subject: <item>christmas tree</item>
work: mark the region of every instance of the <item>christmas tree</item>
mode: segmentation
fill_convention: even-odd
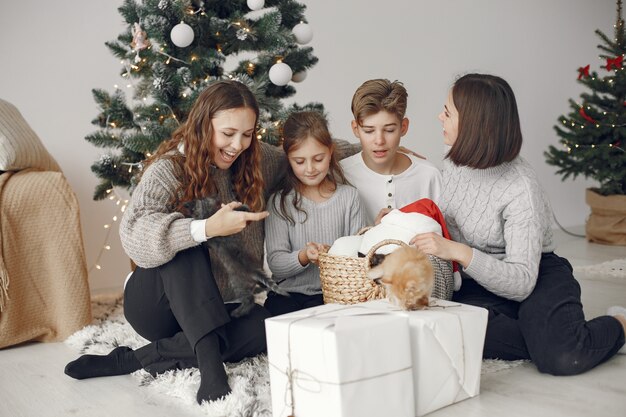
[[[626,45],[624,22],[622,18],[622,1],[617,0],[617,19],[613,40],[597,29],[596,33],[604,42],[597,47],[601,50],[600,59],[603,65],[599,70],[601,75],[590,69],[591,65],[581,66],[578,70],[578,82],[587,87],[590,91],[581,94],[580,101],[569,100],[571,111],[567,116],[560,116],[558,125],[554,126],[564,150],[551,146],[545,154],[548,164],[560,167],[556,172],[562,175],[563,181],[572,175],[574,179],[579,175],[597,180],[599,184],[598,193],[604,195],[626,195],[626,157],[623,140],[626,136],[626,75],[623,64]]]
[[[104,199],[116,186],[132,190],[133,180],[142,163],[185,119],[196,98],[205,87],[219,79],[232,78],[245,83],[256,95],[261,111],[257,139],[278,144],[280,124],[291,111],[305,109],[324,110],[319,103],[286,106],[280,101],[296,93],[289,81],[300,82],[306,77],[306,71],[317,63],[312,48],[302,46],[311,40],[312,32],[303,15],[306,6],[292,0],[144,0],[126,0],[118,10],[129,27],[115,41],[107,42],[106,46],[122,63],[121,73],[127,88],[133,90],[131,103],[119,87],[111,94],[101,89],[93,89],[93,95],[101,111],[92,122],[100,129],[84,138],[96,146],[110,149],[90,168],[101,180],[94,193],[94,200]],[[228,72],[224,67],[230,63],[233,69]]]

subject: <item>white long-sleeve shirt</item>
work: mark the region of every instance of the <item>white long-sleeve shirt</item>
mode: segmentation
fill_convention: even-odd
[[[421,198],[429,198],[438,204],[441,190],[441,175],[438,169],[430,162],[419,158],[413,155],[406,155],[411,161],[411,165],[402,173],[395,175],[386,175],[377,173],[366,166],[361,152],[340,161],[344,173],[349,182],[357,188],[365,211],[368,224],[373,224],[376,217],[382,208],[401,208]]]

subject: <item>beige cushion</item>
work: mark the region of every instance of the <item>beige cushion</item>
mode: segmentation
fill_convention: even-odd
[[[48,152],[37,135],[28,124],[15,106],[4,100],[0,99],[0,171],[15,171],[29,168],[33,168],[45,171],[61,171],[59,166],[52,156]]]

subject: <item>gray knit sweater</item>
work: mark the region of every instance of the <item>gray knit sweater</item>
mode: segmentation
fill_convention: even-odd
[[[191,217],[186,217],[172,208],[168,203],[173,195],[181,190],[180,171],[169,158],[157,160],[147,168],[135,190],[120,223],[120,238],[126,254],[140,267],[149,268],[160,266],[172,260],[177,252],[199,245],[192,237],[190,226],[193,219],[203,219],[207,217],[209,206],[203,201],[196,201],[193,205]],[[287,164],[283,149],[261,142],[261,170],[265,183],[265,198],[269,197],[268,190],[272,190],[284,174]],[[235,236],[240,242],[240,247],[248,253],[247,259],[252,259],[251,268],[263,268],[264,221],[252,222],[241,232]],[[214,167],[209,170],[217,190],[217,199],[224,203],[240,200],[234,193],[231,170],[223,170]],[[234,294],[229,281],[238,277],[228,277],[221,259],[212,259],[211,265],[214,276],[225,302],[234,301]],[[343,141],[336,141],[339,156],[348,156],[360,151],[359,146]]]
[[[331,245],[340,237],[354,235],[365,226],[365,214],[362,208],[358,193],[354,187],[340,184],[334,194],[326,201],[317,203],[302,197],[301,207],[306,211],[306,215],[293,207],[294,191],[288,194],[285,201],[287,209],[291,217],[295,220],[295,224],[290,223],[279,215],[280,211],[280,196],[269,201],[268,208],[270,215],[265,221],[266,245],[268,264],[276,281],[280,283],[280,287],[289,292],[295,292],[309,295],[321,293],[321,288],[319,274],[319,268],[316,264],[301,265],[298,259],[298,252],[305,247],[307,242],[313,242]]]
[[[533,169],[523,158],[519,157],[511,162],[487,169],[480,170],[456,166],[448,160],[444,160],[443,179],[443,188],[440,207],[443,213],[452,238],[473,248],[473,257],[465,272],[488,290],[507,299],[521,301],[530,295],[536,284],[541,254],[554,250],[551,225],[552,213],[548,198],[543,190]]]

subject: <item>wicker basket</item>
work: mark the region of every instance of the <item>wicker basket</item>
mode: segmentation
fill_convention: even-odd
[[[376,283],[366,275],[370,268],[370,259],[380,247],[390,244],[408,246],[403,241],[389,239],[382,241],[372,247],[365,257],[353,257],[333,255],[326,253],[319,253],[319,263],[320,277],[324,303],[354,304],[371,300],[385,298],[386,294],[385,287]],[[451,262],[442,260],[436,256],[428,255],[434,270],[435,277],[432,297],[440,299],[450,300],[454,289],[454,280]]]

